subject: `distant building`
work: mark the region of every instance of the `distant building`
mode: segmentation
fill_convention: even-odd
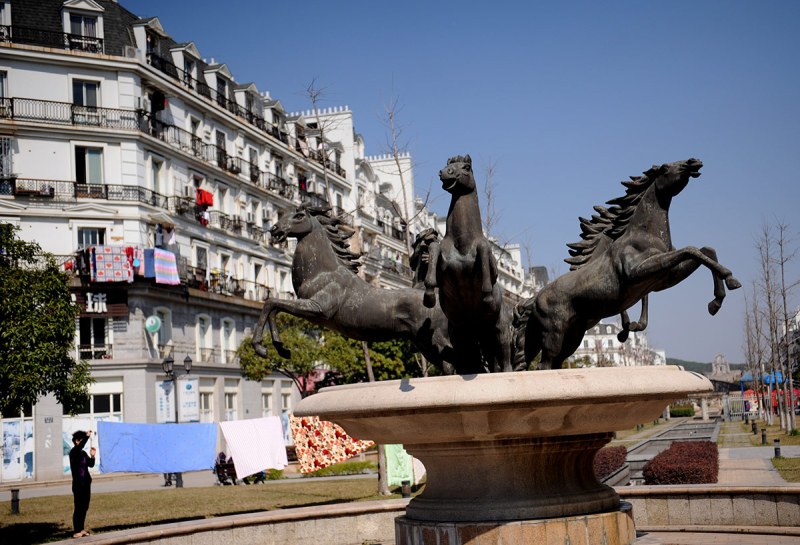
[[[740,386],[739,382],[742,376],[742,371],[732,371],[729,362],[723,354],[719,353],[715,357],[711,365],[712,367],[711,372],[703,373],[712,383],[716,392],[728,392],[734,390],[739,390]]]
[[[568,360],[569,364],[597,366],[613,366],[622,367],[631,366],[666,365],[666,355],[664,350],[650,348],[644,332],[630,332],[627,341],[622,343],[616,338],[622,327],[618,324],[602,322],[586,332],[580,346]]]

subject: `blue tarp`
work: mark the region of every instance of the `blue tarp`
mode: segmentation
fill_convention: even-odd
[[[764,374],[763,377],[763,381],[765,384],[784,383],[782,373],[779,371],[773,371],[775,372]],[[740,384],[742,385],[747,382],[751,382],[754,380],[753,375],[750,371],[745,372],[740,380]]]
[[[203,470],[212,468],[215,460],[216,452],[217,425],[212,423],[160,424],[136,424],[99,421],[97,429],[97,438],[101,473],[120,472],[164,473]]]

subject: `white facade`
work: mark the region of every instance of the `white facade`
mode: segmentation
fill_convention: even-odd
[[[567,365],[577,364],[582,366],[591,361],[591,366],[625,366],[666,365],[666,355],[664,350],[651,348],[648,344],[645,332],[630,332],[626,342],[620,342],[617,336],[621,329],[620,324],[601,322],[586,332],[580,346],[569,359]]]

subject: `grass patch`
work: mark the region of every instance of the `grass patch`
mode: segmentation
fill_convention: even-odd
[[[781,457],[779,458],[773,457],[772,460],[773,465],[782,477],[789,482],[800,482],[800,458],[789,458]]]
[[[762,446],[761,434],[761,430],[766,428],[767,432],[767,446],[774,447],[774,439],[780,439],[782,446],[796,445],[800,445],[800,435],[789,433],[781,429],[779,420],[776,415],[774,419],[775,424],[768,427],[764,421],[756,421],[758,433],[751,436],[750,441],[753,446]]]
[[[387,497],[377,495],[377,478],[328,481],[273,481],[257,486],[222,486],[163,489],[114,493],[93,494],[86,524],[95,534],[142,526],[285,508],[382,499]],[[12,545],[24,543],[32,545],[71,538],[73,500],[71,495],[20,499],[20,514],[11,514],[10,504],[0,505],[0,543]],[[398,498],[399,493],[387,498]]]
[[[368,461],[346,461],[329,466],[303,475],[303,477],[317,477],[340,476],[356,475],[376,472],[378,469],[377,465]]]
[[[652,421],[641,425],[637,428],[615,431],[615,437],[610,443],[610,445],[617,446],[631,446],[639,442],[645,438],[654,435],[662,430],[666,421],[659,419],[656,423]],[[630,439],[628,438],[636,434],[643,434],[634,439]]]

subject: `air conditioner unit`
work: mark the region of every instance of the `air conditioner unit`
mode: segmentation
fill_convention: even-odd
[[[255,221],[255,217],[253,213],[249,212],[246,214],[247,220],[245,220],[249,223],[254,223]]]
[[[124,45],[124,56],[127,58],[140,58],[140,56],[141,50],[140,50],[133,46],[126,45],[125,47]]]
[[[149,99],[146,97],[137,97],[136,102],[138,111],[139,110],[150,111],[151,107],[151,103]]]
[[[187,186],[184,186],[184,196],[190,198],[194,199],[196,196],[196,190],[193,186],[189,185],[185,185]]]

